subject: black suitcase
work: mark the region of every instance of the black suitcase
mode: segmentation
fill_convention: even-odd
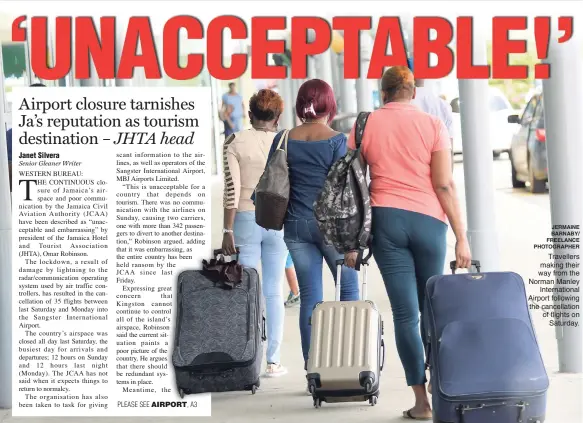
[[[524,282],[518,274],[511,272],[495,272],[481,273],[478,260],[471,263],[477,267],[478,273],[469,273],[434,276],[428,280],[426,287],[425,314],[428,364],[431,373],[433,421],[437,423],[541,423],[545,421],[546,397],[549,381],[540,352],[529,312]],[[449,264],[455,274],[455,261]]]
[[[178,278],[177,315],[172,363],[174,367],[177,387],[182,398],[188,394],[234,391],[250,391],[254,394],[260,383],[260,375],[265,337],[265,321],[263,300],[258,272],[252,268],[243,268],[241,283],[230,289],[214,282],[204,275],[202,271],[183,271]],[[215,250],[215,256],[221,254],[220,250]]]

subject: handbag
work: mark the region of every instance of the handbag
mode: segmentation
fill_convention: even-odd
[[[241,283],[242,279],[242,266],[235,260],[226,261],[221,249],[214,252],[215,258],[208,261],[203,259],[202,274],[217,286],[227,290],[232,289]]]
[[[287,159],[287,146],[289,131],[284,129],[281,134],[279,142],[276,149],[273,153],[256,187],[254,195],[255,203],[255,213],[256,223],[263,228],[273,230],[282,230],[283,224],[287,210],[290,194],[290,188],[288,164]]]

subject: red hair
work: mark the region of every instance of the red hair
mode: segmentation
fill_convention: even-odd
[[[328,123],[333,119],[337,112],[337,107],[334,93],[329,84],[322,80],[318,79],[312,79],[303,83],[299,89],[297,96],[296,107],[296,115],[303,121],[310,119],[319,119],[328,116]]]
[[[280,116],[283,111],[283,101],[280,95],[274,91],[269,89],[263,89],[252,96],[249,102],[249,107],[253,116],[259,120],[269,122]]]

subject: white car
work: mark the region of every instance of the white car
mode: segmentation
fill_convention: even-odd
[[[489,115],[484,117],[489,122],[490,128],[490,142],[492,147],[494,159],[498,157],[503,153],[509,151],[511,142],[516,129],[516,126],[508,123],[508,116],[515,114],[517,113],[512,107],[508,100],[500,90],[490,87],[489,92]],[[463,154],[461,120],[459,101],[459,97],[455,97],[451,104],[453,115],[454,134],[453,147],[454,154]]]

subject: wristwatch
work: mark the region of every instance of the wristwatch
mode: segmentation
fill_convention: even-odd
[[[223,234],[229,233],[233,233],[233,230],[231,229],[227,229],[223,228]]]

